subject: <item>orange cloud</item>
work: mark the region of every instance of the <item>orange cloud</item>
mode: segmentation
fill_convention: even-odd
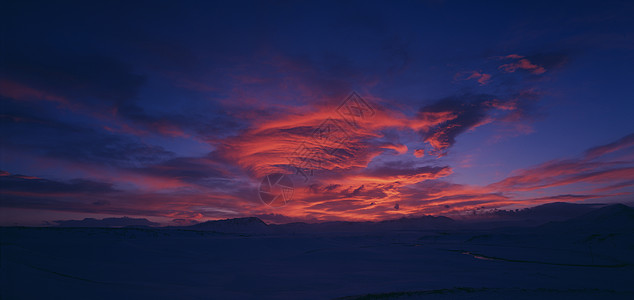
[[[252,120],[252,126],[237,136],[220,141],[219,153],[259,177],[269,173],[283,172],[294,162],[299,162],[311,169],[320,170],[329,170],[363,168],[375,157],[388,149],[393,149],[399,154],[407,153],[407,145],[374,141],[383,137],[380,130],[390,127],[423,131],[455,117],[451,111],[422,113],[412,118],[407,117],[402,113],[377,107],[374,116],[370,119],[358,119],[355,126],[351,126],[344,117],[336,113],[337,106],[324,105],[305,108],[291,108],[267,117]],[[328,132],[324,135],[318,131],[325,128]]]

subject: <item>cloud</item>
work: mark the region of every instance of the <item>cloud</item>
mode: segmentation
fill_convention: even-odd
[[[586,159],[593,159],[613,152],[628,148],[634,147],[634,133],[629,135],[625,136],[614,142],[592,148],[587,150],[585,154]]]
[[[146,168],[130,170],[146,181],[153,172],[155,177],[195,183],[185,188],[161,191],[160,186],[154,187],[148,191],[119,189],[112,183],[89,180],[53,180],[1,171],[0,182],[3,186],[1,206],[141,216],[157,216],[175,219],[171,224],[183,224],[210,219],[249,216],[258,216],[272,222],[346,220],[370,220],[389,219],[408,215],[439,214],[464,214],[477,210],[497,208],[513,205],[532,205],[555,201],[573,202],[629,194],[619,190],[631,186],[634,181],[634,166],[631,161],[618,160],[619,155],[628,152],[632,146],[622,146],[627,137],[590,149],[585,153],[595,153],[594,149],[618,149],[613,151],[598,151],[615,156],[617,160],[609,160],[607,155],[556,160],[529,168],[514,171],[509,177],[487,186],[476,186],[447,182],[447,178],[452,172],[450,167],[422,165],[399,161],[374,164],[364,167],[333,171],[314,176],[306,188],[296,187],[292,201],[275,211],[257,201],[248,178],[225,173],[213,156],[201,158],[176,158]],[[548,188],[568,186],[581,182],[590,183],[594,190],[571,193],[549,192]],[[399,210],[393,209],[398,202]]]
[[[423,131],[452,118],[451,112],[430,112],[411,118],[400,113],[376,106],[374,115],[370,118],[360,118],[352,125],[337,112],[339,104],[322,106],[316,105],[298,108],[290,108],[270,116],[262,116],[258,119],[253,119],[250,127],[239,134],[220,141],[218,154],[251,172],[257,177],[270,173],[284,171],[301,161],[308,169],[329,170],[347,170],[366,167],[371,160],[391,148],[399,154],[407,152],[407,146],[387,140],[381,130],[389,128],[418,130]],[[324,135],[325,130],[329,132]]]
[[[0,79],[0,95],[4,97],[19,100],[43,100],[55,102],[63,106],[70,106],[69,100],[64,97],[49,93],[29,87],[19,83],[6,79]]]
[[[623,188],[631,187],[634,183],[634,163],[627,157],[627,153],[634,145],[629,144],[629,134],[617,141],[589,149],[584,156],[576,158],[556,160],[525,169],[516,170],[509,176],[495,183],[484,186],[472,186],[447,182],[440,178],[402,187],[398,190],[400,202],[406,204],[412,214],[422,213],[445,214],[462,213],[486,207],[488,209],[514,205],[534,205],[547,202],[559,201],[572,202],[587,200],[632,195]],[[524,192],[536,192],[542,194],[553,193],[548,189],[555,188],[572,187],[574,191],[580,192],[577,183],[585,183],[586,193],[557,194],[538,197],[522,197]],[[607,154],[613,154],[615,158],[610,160]],[[555,193],[561,189],[554,189]]]
[[[247,193],[237,196],[235,194],[240,192],[240,188],[232,187],[230,193],[221,188],[215,189],[200,187],[196,189],[176,189],[166,190],[164,185],[158,185],[153,187],[148,191],[140,189],[118,188],[112,183],[83,179],[76,179],[64,181],[45,179],[27,179],[28,176],[16,175],[0,176],[0,183],[8,188],[1,190],[0,207],[8,207],[30,209],[40,209],[60,211],[109,214],[118,215],[152,216],[196,220],[203,218],[213,218],[235,216],[237,211],[245,212],[244,205]],[[136,180],[150,180],[153,178],[143,177]]]
[[[452,183],[442,180],[434,180],[421,182],[417,184],[408,186],[401,189],[401,202],[406,203],[408,207],[416,208],[413,212],[418,214],[422,213],[435,214],[469,210],[484,205],[495,207],[507,205],[512,199],[503,193],[491,189],[486,187],[472,186]]]
[[[314,137],[315,129],[329,119],[342,127],[347,124],[334,110],[336,106],[313,106],[314,110],[291,108],[284,112],[255,119],[251,126],[234,136],[219,140],[220,148],[205,157],[177,157],[173,155],[159,155],[157,159],[128,157],[126,147],[116,147],[117,143],[91,131],[60,122],[23,115],[5,119],[9,122],[23,122],[40,131],[47,127],[58,127],[80,134],[81,138],[95,144],[78,149],[77,157],[87,157],[86,162],[98,162],[115,166],[117,176],[105,181],[94,180],[90,182],[39,179],[33,176],[13,175],[6,172],[1,177],[17,182],[12,190],[4,191],[3,206],[31,208],[105,213],[127,215],[168,217],[174,219],[197,220],[271,214],[270,209],[258,202],[253,180],[268,171],[289,171],[290,160],[298,146],[307,141],[312,149],[321,151],[320,162],[308,188],[298,188],[292,201],[278,211],[279,216],[271,216],[271,220],[367,220],[392,218],[404,215],[458,213],[483,207],[491,208],[514,204],[521,198],[524,204],[548,201],[579,201],[582,197],[549,196],[539,197],[518,197],[515,193],[583,182],[614,185],[615,180],[631,181],[632,168],[601,160],[577,159],[556,161],[531,169],[519,170],[504,180],[484,187],[453,184],[441,181],[453,172],[449,166],[427,165],[405,161],[393,162],[373,159],[397,156],[405,151],[404,145],[392,141],[386,129],[411,130],[437,139],[450,141],[443,150],[451,146],[457,135],[493,120],[499,122],[515,122],[531,113],[525,101],[532,101],[531,94],[503,99],[489,95],[469,95],[444,99],[427,106],[412,118],[374,105],[376,113],[372,120],[360,120],[357,127],[345,129],[346,142],[325,147]],[[588,158],[604,152],[617,154],[631,146],[626,136],[619,141],[588,150]],[[103,156],[100,160],[81,152],[101,147],[121,150]],[[136,184],[134,189],[125,188],[126,182]],[[584,199],[601,195],[587,192]],[[394,209],[394,203],[399,203],[399,210]],[[520,117],[508,117],[516,112]],[[465,130],[453,131],[459,126]],[[68,154],[54,157],[72,157]],[[137,156],[139,151],[129,150]]]
[[[420,131],[423,136],[423,140],[431,145],[437,155],[442,156],[446,153],[446,150],[454,144],[457,136],[480,125],[487,117],[487,113],[490,108],[484,102],[494,99],[494,96],[481,94],[479,95],[466,95],[455,97],[450,97],[442,99],[432,104],[425,106],[420,110],[419,114],[422,115],[433,113],[447,113],[456,116],[431,128],[429,131]]]
[[[8,43],[3,52],[6,62],[0,72],[0,96],[17,101],[41,101],[57,103],[58,115],[72,113],[70,118],[76,119],[82,116],[87,116],[101,122],[103,127],[112,132],[143,136],[154,134],[171,137],[192,137],[203,139],[211,135],[218,138],[242,127],[238,120],[228,116],[225,111],[213,103],[197,103],[189,100],[185,106],[167,102],[169,97],[161,98],[161,106],[172,108],[165,111],[155,110],[156,98],[150,102],[141,95],[141,88],[147,84],[148,76],[138,74],[131,65],[119,59],[91,51],[85,51],[78,53],[63,50],[56,46],[44,43],[29,47],[19,43]]]
[[[139,88],[145,81],[144,77],[133,73],[130,66],[113,58],[96,54],[76,53],[62,51],[44,44],[34,47],[26,47],[18,48],[13,45],[8,44],[3,55],[5,59],[0,75],[6,79],[12,80],[26,86],[67,99],[73,99],[73,102],[83,102],[87,105],[95,105],[99,102],[104,103],[122,103],[133,100],[138,94]]]
[[[529,60],[533,63],[543,67],[544,68],[550,70],[561,68],[569,62],[570,58],[569,54],[562,52],[544,52],[540,53],[536,53],[528,56],[525,58]]]
[[[488,84],[491,78],[491,75],[489,74],[484,73],[480,71],[468,71],[466,72],[461,72],[457,73],[454,77],[454,79],[459,80],[469,80],[473,79],[477,81],[480,85],[484,85]]]
[[[44,113],[34,109],[29,112],[23,112],[24,108],[7,106],[6,114],[0,118],[3,130],[1,134],[4,142],[5,151],[10,151],[41,156],[53,157],[75,163],[85,163],[99,165],[128,167],[160,162],[171,157],[175,154],[161,147],[147,144],[138,138],[124,135],[118,135],[105,131],[64,121],[60,121],[35,115]]]
[[[563,195],[548,196],[536,198],[525,200],[533,203],[536,202],[552,202],[556,201],[560,202],[565,201],[578,201],[582,200],[599,198],[606,197],[606,195],[593,195],[585,194],[587,195],[571,194],[561,194]]]
[[[516,175],[508,177],[501,181],[491,184],[491,188],[508,191],[527,191],[570,184],[578,182],[596,182],[609,179],[615,179],[623,176],[634,178],[632,174],[632,168],[615,168],[613,163],[599,163],[573,159],[574,160],[558,160],[552,161],[527,169],[516,171]]]
[[[303,57],[265,52],[252,59],[225,65],[221,68],[227,77],[217,81],[189,77],[180,70],[168,76],[176,85],[192,91],[214,94],[217,103],[190,106],[182,110],[174,105],[160,112],[138,96],[147,79],[121,61],[98,55],[86,55],[75,57],[49,49],[47,56],[39,59],[15,51],[13,65],[2,74],[5,98],[11,99],[8,112],[2,116],[2,122],[10,127],[1,134],[10,151],[28,153],[36,157],[63,160],[77,167],[91,170],[88,181],[42,179],[32,176],[5,175],[15,181],[24,180],[7,192],[3,205],[50,209],[170,217],[174,223],[200,219],[252,215],[269,216],[271,220],[366,220],[411,214],[438,213],[487,205],[504,205],[513,199],[502,189],[445,184],[440,181],[454,172],[449,166],[408,163],[387,163],[381,159],[406,153],[409,147],[399,140],[403,133],[419,134],[433,149],[413,151],[416,157],[445,154],[460,134],[492,122],[519,123],[531,113],[531,93],[503,96],[468,94],[445,98],[423,107],[413,116],[385,103],[394,103],[365,93],[375,113],[371,119],[360,119],[353,127],[336,110],[349,93],[351,82],[376,84],[379,72],[366,76],[363,67],[346,55],[327,55],[323,57]],[[309,166],[315,173],[309,188],[296,190],[295,199],[275,214],[257,201],[254,185],[258,177],[274,172],[294,172],[292,161],[306,157],[297,150],[313,154]],[[214,149],[208,156],[192,157],[182,156],[150,142],[153,134],[182,139],[195,139],[206,143]],[[405,70],[410,62],[408,48],[396,44],[384,52],[391,60],[385,69],[395,74]],[[29,102],[38,100],[74,112],[76,118],[57,120],[45,112],[46,107],[32,109]],[[549,69],[548,58],[509,56],[518,65],[515,70],[539,71],[533,64]],[[491,75],[480,70],[461,74],[463,80],[476,80],[481,86],[490,83]],[[315,132],[327,122],[333,126],[325,136]],[[84,76],[88,68],[105,71],[101,76]],[[418,186],[444,186],[442,191],[419,190]],[[82,121],[87,116],[98,116],[90,122]],[[219,91],[217,87],[225,84],[230,88]],[[54,80],[55,73],[64,75]]]
[[[523,134],[531,131],[530,120],[541,94],[532,89],[517,90],[518,75],[551,73],[569,59],[565,53],[510,54],[485,66],[461,66],[455,80],[468,80],[467,89],[484,89],[492,94],[465,93],[421,104],[419,94],[446,95],[442,81],[457,53],[443,35],[429,36],[437,41],[404,38],[417,33],[388,20],[371,7],[350,6],[318,20],[314,34],[296,35],[307,28],[271,22],[298,8],[281,6],[272,9],[245,11],[241,5],[223,5],[207,11],[207,18],[170,24],[162,21],[176,10],[189,17],[189,10],[171,6],[107,5],[95,11],[88,22],[74,11],[90,8],[83,4],[73,9],[52,4],[41,10],[16,1],[3,15],[10,29],[3,50],[4,62],[0,75],[2,153],[9,157],[6,170],[28,175],[0,174],[11,186],[3,190],[3,205],[66,210],[170,217],[174,222],[246,215],[265,215],[276,220],[374,219],[404,214],[439,213],[485,205],[504,205],[518,199],[538,200],[540,196],[521,194],[522,190],[535,191],[576,182],[593,182],[589,188],[615,189],[630,185],[628,166],[601,161],[560,160],[535,171],[519,170],[497,185],[480,187],[447,183],[459,159],[438,157],[447,154],[463,134],[485,125],[505,134]],[[257,200],[258,178],[270,172],[286,172],[305,183],[293,166],[307,154],[313,155],[305,161],[313,176],[305,187],[298,184],[294,201],[274,212]],[[355,88],[375,110],[375,115],[352,126],[336,112],[340,103]],[[628,149],[628,140],[587,151],[589,160]],[[335,125],[324,134],[314,132],[327,121]],[[182,31],[204,33],[206,40],[178,33]],[[113,12],[121,19],[104,27],[102,20],[110,20]],[[236,11],[246,20],[260,20],[254,23],[234,21]],[[119,14],[123,11],[145,11],[145,13]],[[479,46],[490,47],[490,41],[482,40]],[[600,192],[578,191],[583,195],[594,195]],[[539,178],[541,171],[553,178]],[[556,191],[563,196],[573,192]],[[404,155],[411,148],[414,156]]]
[[[83,179],[77,179],[66,182],[43,179],[37,177],[20,175],[18,174],[12,175],[5,171],[1,171],[6,175],[0,176],[0,182],[2,182],[3,189],[3,193],[10,194],[14,192],[22,192],[32,194],[41,194],[48,195],[72,193],[86,193],[90,194],[94,193],[103,194],[118,192],[113,188],[111,184]]]
[[[512,73],[521,70],[528,72],[535,75],[540,75],[551,69],[555,69],[564,65],[568,60],[568,56],[562,53],[539,53],[528,56],[524,56],[513,54],[502,57],[503,60],[513,60],[513,62],[500,65],[498,69],[507,73]]]
[[[511,191],[528,191],[552,187],[563,186],[581,182],[597,184],[613,183],[616,181],[629,181],[634,180],[634,164],[630,161],[612,161],[607,159],[604,155],[618,151],[626,150],[634,146],[631,140],[632,135],[628,135],[616,141],[605,145],[591,148],[585,152],[585,157],[563,160],[555,160],[544,163],[537,166],[521,170],[515,171],[515,174],[501,181],[491,184],[490,187],[498,190]],[[618,185],[614,185],[615,190],[623,186]]]
[[[428,114],[436,114],[452,116],[432,126],[419,131],[424,141],[434,148],[426,153],[431,155],[442,156],[447,155],[447,150],[455,144],[457,136],[481,126],[491,123],[504,123],[502,130],[513,130],[512,134],[521,134],[533,132],[527,123],[535,117],[535,105],[540,96],[537,92],[530,90],[522,90],[504,97],[486,94],[473,94],[469,93],[443,98],[431,104],[423,106],[419,111],[419,116],[424,116]]]
[[[519,61],[511,63],[504,64],[498,67],[503,71],[508,73],[512,73],[518,70],[526,70],[533,74],[539,75],[545,73],[546,69],[544,67],[534,64],[527,59],[520,59]]]
[[[424,181],[448,176],[452,173],[451,168],[446,166],[442,167],[422,166],[424,167],[414,167],[404,162],[399,161],[384,164],[380,166],[366,169],[359,175],[351,175],[345,179],[352,180],[366,181],[376,183],[387,183],[412,184]]]
[[[223,166],[219,163],[210,157],[178,157],[150,165],[139,168],[131,168],[130,170],[143,174],[169,178],[173,178],[186,181],[195,181],[208,178],[214,178],[221,177],[225,173],[220,170]]]

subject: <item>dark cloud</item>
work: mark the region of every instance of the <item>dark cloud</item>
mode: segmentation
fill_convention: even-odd
[[[147,166],[143,168],[134,169],[136,172],[163,177],[176,178],[188,181],[193,181],[206,178],[215,177],[221,177],[223,173],[220,171],[212,167],[213,161],[207,158],[195,158],[180,157],[176,158],[173,158],[160,163]]]
[[[485,103],[496,98],[494,96],[483,94],[457,96],[445,98],[424,107],[420,109],[419,114],[424,115],[428,113],[450,113],[456,116],[453,120],[446,121],[428,131],[422,132],[424,141],[430,143],[436,151],[444,151],[453,145],[457,136],[475,126],[486,119],[487,113],[491,108]]]
[[[0,119],[3,129],[1,133],[5,148],[14,151],[48,156],[77,162],[105,164],[111,166],[139,166],[162,161],[172,157],[173,153],[159,146],[150,145],[133,136],[117,135],[104,130],[100,130],[82,125],[35,116],[17,109],[10,111]]]
[[[6,207],[92,213],[120,215],[153,216],[164,216],[174,218],[180,218],[195,219],[203,216],[220,217],[227,215],[227,211],[204,210],[198,211],[194,207],[204,207],[213,203],[222,207],[222,202],[217,200],[223,196],[208,195],[203,191],[187,191],[169,194],[117,189],[110,183],[84,179],[54,180],[21,175],[12,175],[3,170],[0,177],[0,184],[3,188],[0,194],[0,207]],[[163,205],[169,203],[168,207]],[[208,190],[211,195],[212,190]],[[142,180],[147,178],[138,178]]]
[[[569,54],[566,52],[544,52],[542,53],[537,53],[527,56],[516,54],[512,54],[501,57],[497,57],[502,60],[504,63],[498,66],[498,70],[504,73],[513,73],[520,71],[525,74],[531,74],[536,78],[554,70],[559,69],[567,63],[569,59]]]
[[[128,168],[127,170],[139,175],[173,180],[177,180],[181,182],[194,184],[200,187],[208,188],[213,190],[218,189],[232,189],[237,192],[241,190],[242,181],[237,178],[241,178],[246,175],[237,167],[222,161],[217,158],[214,151],[208,155],[203,157],[178,157],[154,164],[150,164],[136,168]]]
[[[504,96],[498,96],[486,94],[473,94],[469,93],[458,96],[446,97],[421,108],[418,113],[418,117],[423,119],[430,115],[441,114],[448,114],[453,117],[427,130],[420,131],[424,141],[430,144],[433,148],[432,154],[440,156],[445,155],[448,149],[456,143],[457,136],[473,128],[495,121],[519,124],[524,121],[529,121],[537,116],[536,104],[540,94],[531,90],[523,90]],[[527,130],[518,126],[515,130],[520,131]]]
[[[195,135],[207,140],[210,136],[220,138],[243,126],[236,120],[212,103],[192,105],[193,103],[168,112],[161,112],[154,110],[154,101],[149,104],[147,99],[140,99],[139,92],[148,79],[145,75],[141,75],[125,62],[92,50],[69,50],[63,46],[50,43],[37,44],[16,42],[7,44],[3,51],[3,62],[0,74],[4,91],[1,95],[16,100],[45,100],[58,102],[64,109],[98,118],[115,124],[108,127],[130,134],[152,133],[168,136],[178,136]]]
[[[547,70],[551,70],[556,69],[563,67],[568,63],[570,59],[570,55],[566,52],[545,52],[543,53],[537,53],[530,55],[526,56],[526,60],[527,59],[535,64],[543,67]]]
[[[15,174],[13,175],[8,175],[0,176],[0,182],[3,188],[4,192],[24,192],[34,194],[41,194],[45,195],[50,194],[73,193],[79,194],[84,193],[93,194],[91,193],[102,194],[113,193],[118,191],[109,183],[100,182],[84,179],[77,179],[66,181],[57,181]]]
[[[114,58],[97,54],[76,53],[60,50],[43,44],[19,48],[9,45],[3,49],[3,64],[0,75],[5,78],[18,82],[27,86],[89,105],[96,105],[95,100],[108,104],[122,103],[133,100],[137,95],[141,86],[145,81],[144,77],[133,72],[130,66]]]
[[[364,184],[355,188],[352,187],[342,191],[342,196],[348,198],[353,197],[357,199],[382,199],[388,196],[385,191],[389,190],[384,186],[377,186],[373,185],[371,188],[370,186],[366,187]],[[327,190],[328,186],[324,189]]]
[[[205,113],[202,113],[200,108],[196,109],[192,108],[185,108],[181,111],[177,111],[173,113],[153,113],[136,103],[127,103],[117,106],[117,113],[125,120],[129,120],[140,129],[157,134],[174,137],[196,136],[205,141],[213,142],[224,137],[231,135],[246,127],[245,123],[228,115],[223,111],[216,107],[208,107],[204,109]]]

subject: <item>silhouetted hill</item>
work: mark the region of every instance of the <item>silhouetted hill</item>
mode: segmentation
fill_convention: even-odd
[[[623,204],[612,204],[595,210],[574,219],[572,220],[581,221],[604,222],[611,223],[617,221],[630,222],[634,222],[634,208],[627,206]]]
[[[464,217],[460,220],[463,225],[469,224],[470,229],[479,229],[505,227],[532,227],[541,225],[555,221],[564,221],[590,212],[600,207],[604,206],[604,204],[581,204],[561,202],[555,202],[522,209],[510,210],[494,210],[474,216],[468,216]]]
[[[629,231],[630,232],[634,231],[634,208],[621,204],[613,204],[592,211],[583,215],[561,222],[553,222],[540,226],[546,229],[562,231],[603,231],[607,230],[613,232]]]
[[[506,217],[520,219],[549,220],[547,221],[564,220],[579,216],[592,211],[597,208],[598,204],[581,204],[561,202],[555,202],[518,210],[498,210],[492,213],[500,217]]]
[[[397,230],[413,230],[442,229],[453,228],[456,222],[448,217],[423,216],[421,217],[405,218],[375,222],[359,222],[337,221],[317,223],[307,223],[299,222],[283,224],[274,224],[268,225],[258,218],[254,217],[210,221],[190,226],[176,228],[211,231],[230,233],[249,233],[253,234],[274,233],[300,233],[355,232],[374,231]]]
[[[161,225],[158,223],[152,222],[144,218],[134,218],[124,217],[116,218],[111,218],[98,219],[90,218],[85,218],[82,220],[58,220],[53,222],[58,224],[59,227],[149,227]]]
[[[443,216],[425,216],[395,219],[376,222],[360,222],[336,221],[317,223],[307,223],[299,222],[283,224],[267,224],[257,217],[239,218],[211,221],[183,227],[169,227],[176,228],[233,233],[262,234],[351,232],[409,231],[416,230],[476,229],[483,227],[491,228],[522,225],[531,227],[540,225],[544,228],[562,230],[578,228],[605,228],[634,226],[634,209],[622,204],[609,205],[602,208],[592,208],[598,205],[562,203],[550,203],[507,214],[498,212],[493,213],[504,215],[504,218],[472,221],[459,221]]]

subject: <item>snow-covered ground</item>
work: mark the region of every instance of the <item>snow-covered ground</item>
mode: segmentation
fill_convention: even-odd
[[[0,228],[0,299],[131,299],[138,298],[171,299],[377,299],[532,299],[540,298],[567,299],[634,299],[634,229],[630,207],[617,207],[565,221],[536,227],[471,230],[467,228],[405,230],[398,226],[361,228],[357,230],[329,230],[320,232],[272,228],[264,230],[250,218],[248,229],[241,233],[222,232],[187,228]],[[222,228],[231,229],[225,222]]]

